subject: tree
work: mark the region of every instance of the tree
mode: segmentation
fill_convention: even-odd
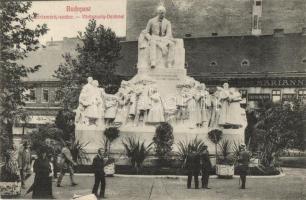
[[[25,118],[25,111],[22,107],[25,105],[24,101],[27,97],[24,93],[27,88],[27,86],[23,83],[22,78],[26,78],[29,73],[33,73],[39,69],[40,65],[29,67],[20,64],[20,60],[26,57],[29,52],[36,51],[40,46],[38,38],[46,33],[48,29],[46,24],[41,25],[37,25],[35,29],[31,29],[27,26],[29,22],[33,21],[33,18],[38,14],[34,13],[29,14],[29,10],[32,4],[30,1],[1,1],[0,4],[1,9],[0,14],[0,39],[1,43],[0,64],[1,64],[0,73],[1,77],[0,82],[0,113],[1,111],[0,120],[1,134],[7,134],[10,141],[12,141],[13,137],[12,128],[15,121],[19,118]]]
[[[70,140],[74,139],[74,135],[75,129],[74,121],[75,113],[70,111],[66,109],[60,109],[56,117],[55,122],[56,127],[62,130],[63,132],[63,139],[66,140]]]
[[[208,132],[208,137],[212,143],[213,142],[215,144],[215,148],[216,164],[218,159],[217,146],[221,140],[223,135],[223,132],[221,130],[217,129],[214,129]]]
[[[153,138],[153,143],[154,141],[156,155],[161,159],[165,159],[172,150],[172,146],[174,142],[173,129],[173,128],[170,124],[166,122],[163,122],[156,128],[155,135]]]
[[[305,139],[305,115],[306,111],[305,106],[297,102],[293,104],[280,104],[274,105],[269,108],[260,115],[258,121],[255,126],[256,132],[256,136],[259,144],[257,149],[262,153],[261,161],[264,166],[270,166],[273,159],[273,155],[279,155],[280,152],[289,148],[297,148],[302,150],[306,147],[304,145]]]
[[[109,127],[104,130],[104,136],[106,137],[105,146],[105,150],[107,153],[109,157],[110,155],[111,145],[113,141],[117,139],[120,135],[120,130],[116,127]]]
[[[105,88],[107,93],[111,85],[115,83],[119,84],[114,74],[116,65],[116,63],[120,58],[120,48],[119,40],[111,29],[107,29],[102,25],[97,26],[96,21],[91,19],[88,24],[84,33],[79,32],[78,37],[80,41],[76,49],[77,55],[75,59],[68,53],[64,55],[65,63],[60,65],[54,76],[60,80],[60,96],[62,100],[62,106],[66,109],[71,110],[76,109],[78,102],[78,98],[82,87],[87,81],[87,77],[91,76],[96,80]]]

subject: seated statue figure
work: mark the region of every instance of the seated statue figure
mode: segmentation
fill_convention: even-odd
[[[139,37],[138,42],[139,53],[138,54],[138,68],[144,68],[148,66],[152,68],[159,66],[164,66],[170,68],[176,65],[184,65],[184,61],[177,61],[174,59],[184,60],[184,55],[183,41],[180,39],[174,39],[172,35],[172,31],[171,24],[165,17],[166,9],[162,6],[157,7],[157,16],[149,20],[145,30],[143,30]],[[160,63],[162,61],[165,63]]]

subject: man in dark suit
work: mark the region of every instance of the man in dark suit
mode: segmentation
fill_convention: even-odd
[[[194,177],[195,187],[195,189],[199,189],[199,182],[198,178],[200,171],[201,166],[200,165],[200,155],[194,150],[192,150],[187,156],[186,161],[186,165],[188,174],[187,187],[189,189],[191,188],[192,176]]]
[[[101,198],[105,198],[105,185],[106,187],[105,176],[104,167],[108,159],[104,158],[104,149],[100,148],[98,151],[98,153],[93,160],[93,164],[92,165],[95,176],[95,181],[92,192],[94,194],[98,197],[98,195],[97,195],[99,184],[100,186],[100,193],[99,197]],[[100,184],[101,182],[101,186]]]
[[[250,159],[250,153],[246,150],[246,146],[243,144],[238,148],[240,149],[238,161],[239,165],[239,171],[241,182],[242,182],[241,189],[245,189],[246,179],[248,168],[249,163]]]
[[[202,184],[202,188],[209,189],[211,189],[208,187],[209,177],[212,166],[209,156],[209,153],[207,149],[207,147],[205,144],[205,149],[203,153],[201,155],[201,159],[202,175],[202,180],[201,178]]]

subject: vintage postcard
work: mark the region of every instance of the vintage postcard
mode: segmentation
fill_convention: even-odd
[[[0,1],[0,60],[0,194],[3,199],[116,199],[162,200],[205,199],[264,199],[271,200],[288,199],[297,200],[306,199],[306,11],[306,0],[94,0]]]

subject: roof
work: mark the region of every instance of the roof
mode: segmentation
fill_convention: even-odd
[[[306,70],[306,36],[299,33],[292,33],[281,36],[267,35],[257,37],[253,36],[239,36],[217,37],[185,38],[184,41],[186,55],[187,71],[192,76],[222,76],[229,74],[239,76],[257,76],[281,74],[284,76],[291,74],[301,73],[305,74]],[[137,41],[122,42],[122,55],[123,57],[117,70],[122,76],[133,76],[135,69],[133,69],[137,62]]]
[[[253,36],[239,36],[217,37],[185,38],[184,41],[186,56],[186,61],[188,74],[192,76],[209,77],[242,77],[247,78],[269,76],[281,76],[294,77],[301,76],[305,77],[306,71],[306,36],[299,33],[292,33],[277,37],[273,35],[266,35],[257,37]],[[62,41],[48,43],[46,48],[37,51],[30,54],[27,58],[22,61],[26,66],[42,65],[39,71],[29,75],[26,81],[57,81],[52,76],[60,63],[64,62],[62,55],[67,52],[76,55],[75,48],[77,44],[77,40],[67,38]],[[136,67],[138,54],[137,41],[126,41],[121,43],[122,48],[121,53],[122,58],[118,63],[116,73],[124,77],[130,77],[135,75],[137,71]],[[240,64],[244,61],[246,65]]]
[[[28,77],[23,79],[25,81],[57,81],[57,79],[52,76],[54,72],[58,67],[61,63],[64,63],[64,59],[62,55],[69,52],[72,56],[76,54],[75,47],[76,49],[78,39],[74,38],[64,38],[63,41],[52,41],[47,43],[45,48],[41,48],[34,52],[29,53],[27,58],[23,59],[21,63],[28,67],[32,67],[36,65],[41,65],[40,69],[37,72],[28,74]]]

